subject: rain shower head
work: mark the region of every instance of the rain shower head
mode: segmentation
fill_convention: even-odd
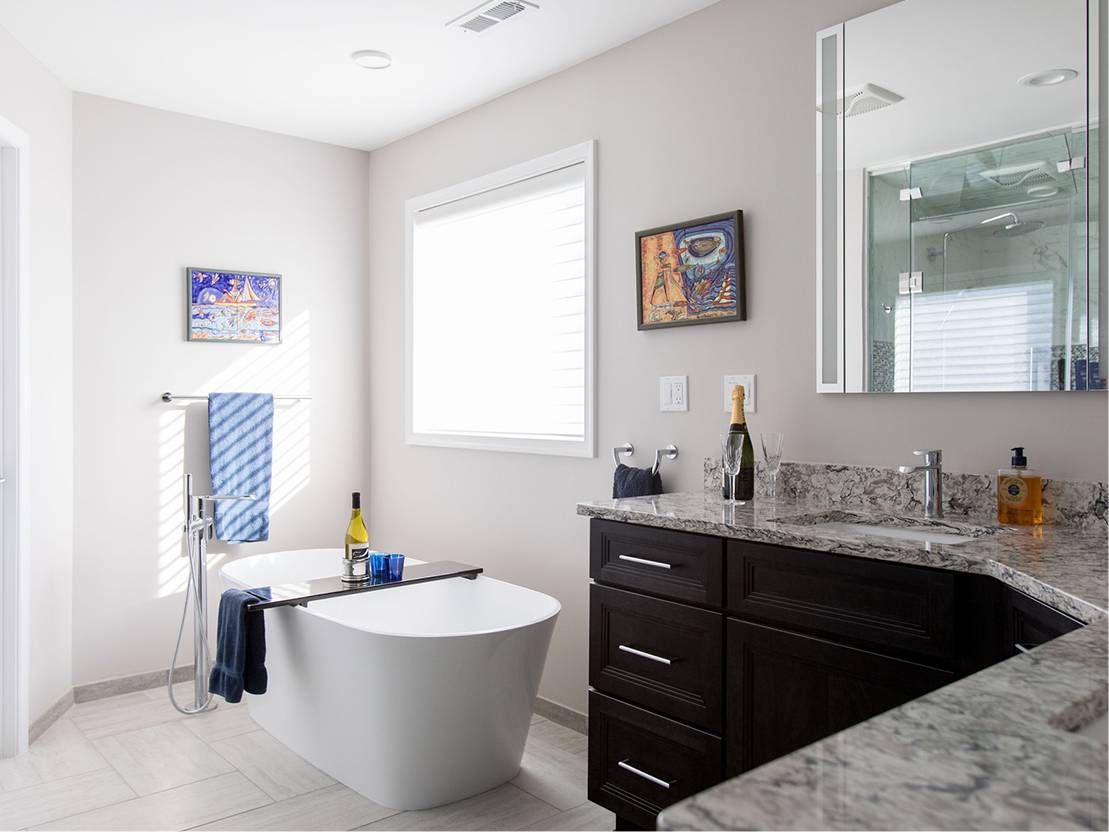
[[[1026,234],[1034,232],[1044,227],[1044,222],[1036,220],[1037,221],[1021,222],[1013,223],[997,229],[993,231],[993,236],[1002,237],[1020,236]]]
[[[979,171],[979,176],[997,186],[1007,188],[1023,185],[1031,185],[1047,183],[1053,183],[1055,179],[1051,172],[1051,168],[1047,161],[1037,161],[1029,163],[1016,164]]]
[[[1009,218],[1012,220],[993,231],[993,236],[1018,236],[1034,232],[1044,227],[1044,222],[1038,220],[1023,222],[1014,212],[1008,212],[980,221],[981,226]]]

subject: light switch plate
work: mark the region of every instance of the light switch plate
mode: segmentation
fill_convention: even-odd
[[[659,378],[659,411],[688,411],[689,407],[688,396],[688,376],[665,376]]]
[[[731,391],[736,384],[743,386],[745,391],[744,408],[744,413],[755,413],[757,408],[756,387],[756,374],[733,374],[723,376],[723,391],[724,411],[730,414],[732,407]]]

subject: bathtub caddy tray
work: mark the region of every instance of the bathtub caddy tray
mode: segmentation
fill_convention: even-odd
[[[439,561],[405,566],[403,577],[399,580],[383,582],[369,582],[362,584],[346,584],[338,576],[316,579],[310,581],[262,587],[270,593],[269,600],[260,600],[247,606],[248,612],[284,606],[300,605],[305,606],[312,601],[445,579],[459,577],[473,580],[484,570],[480,567],[452,561]]]

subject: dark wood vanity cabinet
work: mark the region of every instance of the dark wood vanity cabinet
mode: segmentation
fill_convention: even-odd
[[[920,696],[954,680],[952,672],[776,628],[729,618],[727,624],[727,657],[726,686],[728,701],[726,776],[734,776]]]
[[[1014,654],[1074,629],[1082,624],[990,577],[593,519],[590,532],[589,799],[616,812],[619,828],[652,828],[661,809],[708,787],[904,703]]]

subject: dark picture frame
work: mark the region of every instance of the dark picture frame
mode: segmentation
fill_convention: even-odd
[[[683,326],[747,320],[745,261],[742,209],[635,232],[637,330],[650,330]]]

